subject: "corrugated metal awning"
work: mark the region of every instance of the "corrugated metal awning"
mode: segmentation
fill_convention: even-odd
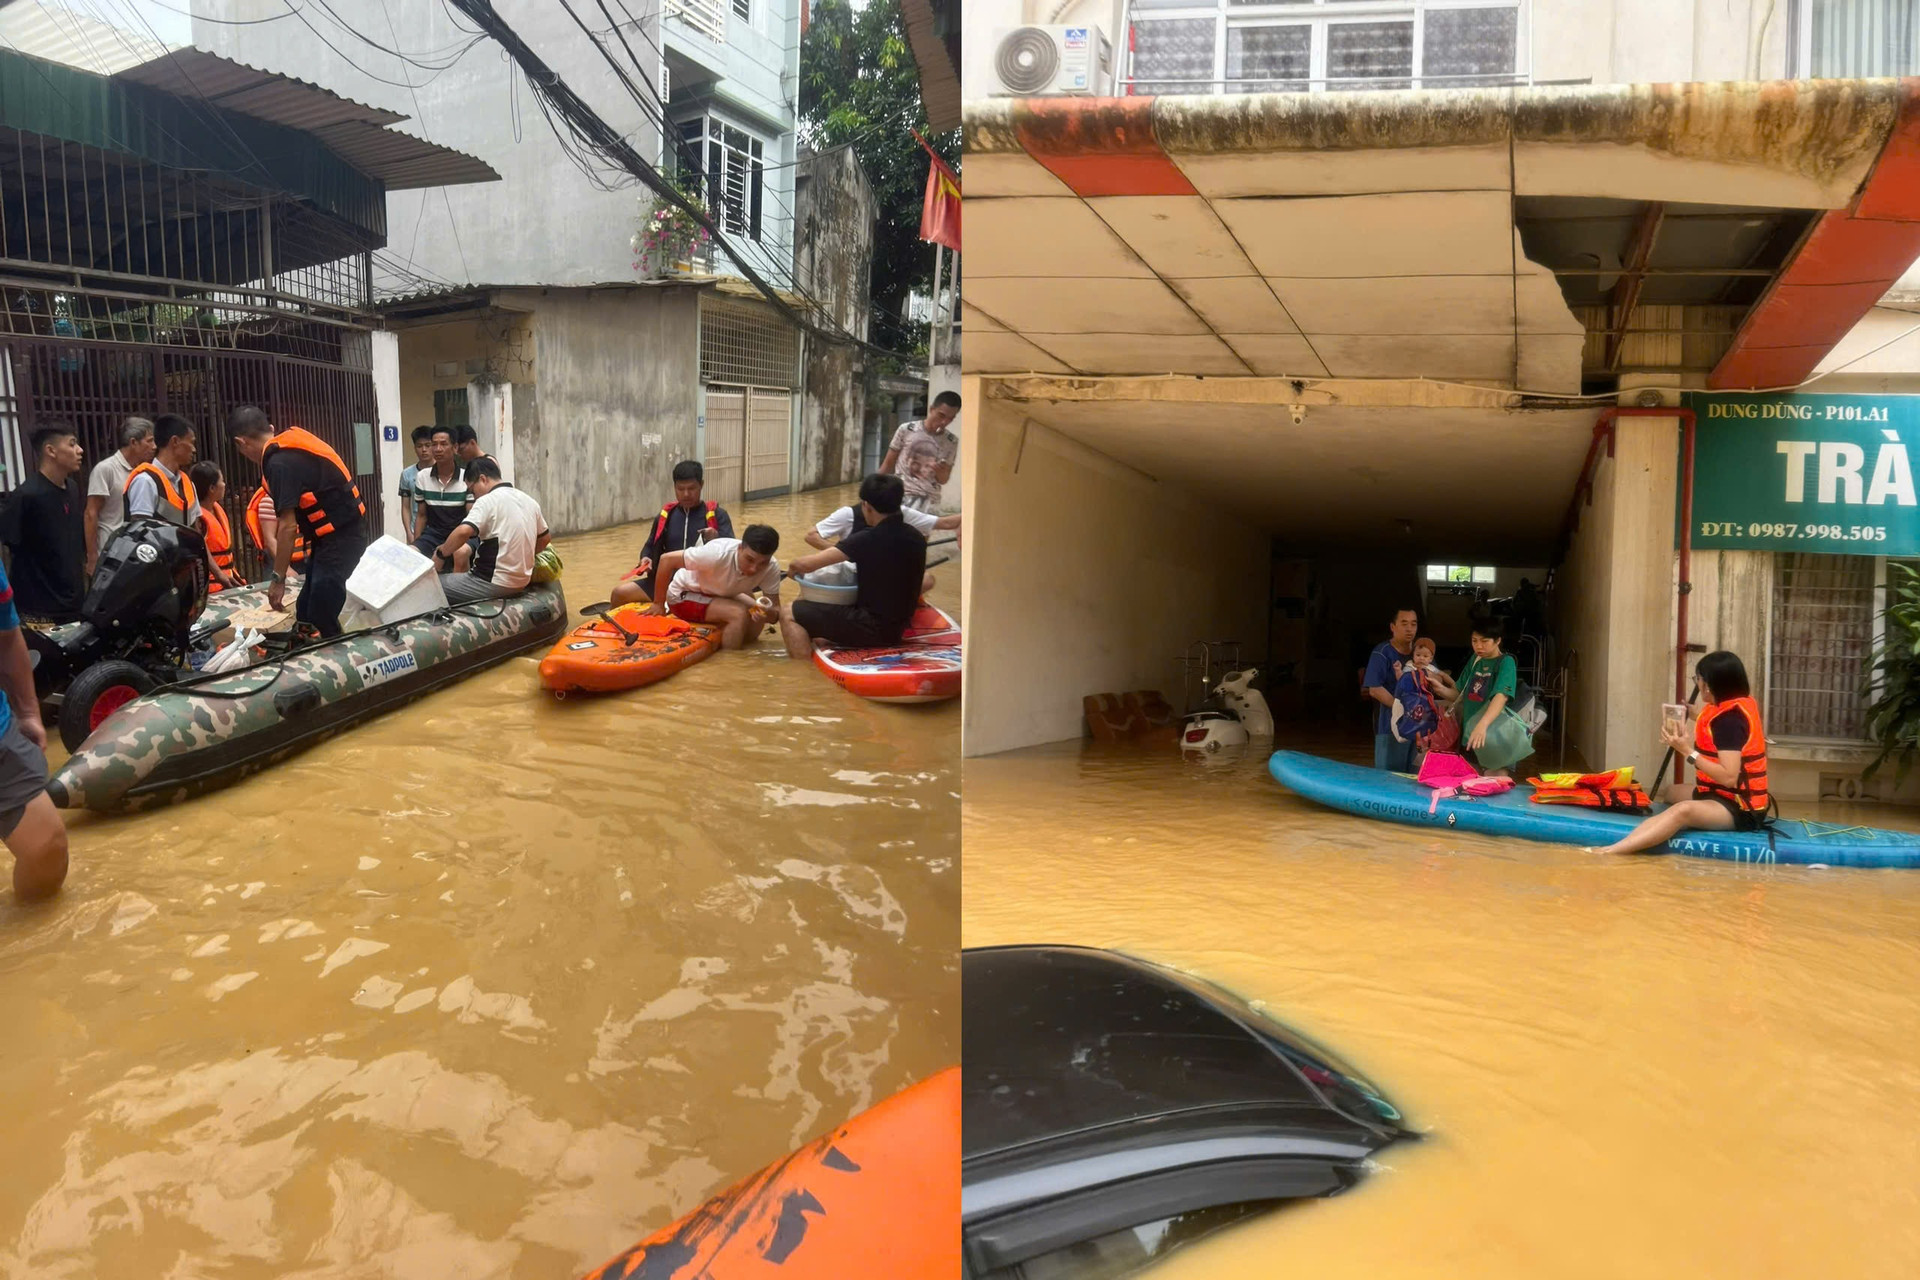
[[[189,99],[197,99],[246,116],[309,133],[353,167],[382,183],[391,191],[499,180],[500,174],[482,160],[389,128],[409,117],[351,100],[309,82],[254,68],[202,50],[187,47],[117,73],[114,78]]]
[[[962,120],[961,88],[957,54],[959,46],[958,30],[946,30],[958,22],[958,6],[944,4],[937,0],[901,0],[900,7],[910,48],[918,69],[922,100],[930,129],[943,132],[959,127]]]

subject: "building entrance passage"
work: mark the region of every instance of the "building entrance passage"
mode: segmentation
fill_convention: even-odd
[[[722,504],[788,492],[791,486],[792,392],[786,388],[710,385],[706,391],[705,490],[707,497]]]

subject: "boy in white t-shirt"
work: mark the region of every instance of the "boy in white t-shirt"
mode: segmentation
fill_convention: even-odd
[[[657,581],[666,581],[668,588],[648,612],[655,614],[670,613],[686,621],[721,626],[723,648],[735,649],[757,642],[765,625],[780,619],[779,592],[782,571],[773,556],[779,545],[779,533],[768,525],[751,525],[739,539],[721,538],[679,551],[668,552],[660,561]],[[752,597],[762,591],[773,600],[770,609],[759,606]]]
[[[467,465],[466,478],[474,500],[459,525],[434,552],[435,565],[441,570],[441,585],[450,604],[511,597],[525,590],[533,574],[535,558],[550,543],[550,535],[536,500],[503,480],[496,463],[484,457]]]

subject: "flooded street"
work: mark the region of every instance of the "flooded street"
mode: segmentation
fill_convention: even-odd
[[[554,701],[535,684],[541,647],[212,796],[129,818],[73,818],[73,874],[47,909],[0,908],[0,1013],[11,1032],[0,1070],[10,1115],[0,1147],[0,1274],[9,1277],[560,1277],[593,1265],[831,1124],[958,1059],[959,703],[901,708],[860,701],[783,652],[775,635],[753,652],[719,654],[658,686],[622,695]],[[605,598],[645,536],[634,526],[559,541],[570,609]],[[782,561],[807,552],[800,535],[852,490],[745,503],[732,516],[780,528]],[[944,568],[933,600],[958,614],[958,563]]]
[[[1101,752],[1066,745],[967,761],[965,943],[1072,943],[1114,948],[1205,975],[1329,1046],[1381,1085],[1430,1139],[1386,1150],[1381,1169],[1347,1196],[1288,1207],[1175,1254],[1154,1280],[1261,1280],[1281,1273],[1316,1276],[1593,1278],[1910,1277],[1920,1270],[1920,1074],[1912,1049],[1920,1015],[1920,876],[1910,872],[1767,869],[1679,857],[1603,860],[1576,850],[1375,824],[1307,804],[1266,777],[1266,749],[1211,767],[1180,762],[1173,752]],[[1913,826],[1913,814],[1867,806],[1821,813],[1827,820]]]

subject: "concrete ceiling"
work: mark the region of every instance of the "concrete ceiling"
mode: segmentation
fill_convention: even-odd
[[[998,100],[968,105],[968,228],[964,363],[967,372],[1441,379],[1491,383],[1540,393],[1577,394],[1598,357],[1609,371],[1621,367],[1620,333],[1640,328],[1657,337],[1627,350],[1659,367],[1712,369],[1809,218],[1848,207],[1869,177],[1906,100],[1895,82],[1819,82],[1806,85],[1629,86],[1100,100]],[[1618,287],[1617,262],[1571,277],[1582,261],[1528,255],[1525,210],[1544,216],[1602,198],[1626,229],[1646,222],[1637,265],[1653,277]],[[1691,206],[1785,229],[1734,262],[1676,261],[1701,247],[1684,241]],[[1747,273],[1739,291],[1679,293],[1681,277],[1707,265]],[[1604,304],[1572,309],[1557,269],[1579,298]],[[1920,244],[1900,223],[1901,246]]]
[[[1596,409],[1517,411],[1476,408],[1311,406],[1302,424],[1294,425],[1286,406],[1119,401],[1047,401],[1005,406],[1153,478],[1210,499],[1304,551],[1400,549],[1423,559],[1488,560],[1502,564],[1547,563],[1553,552],[1592,434]]]

